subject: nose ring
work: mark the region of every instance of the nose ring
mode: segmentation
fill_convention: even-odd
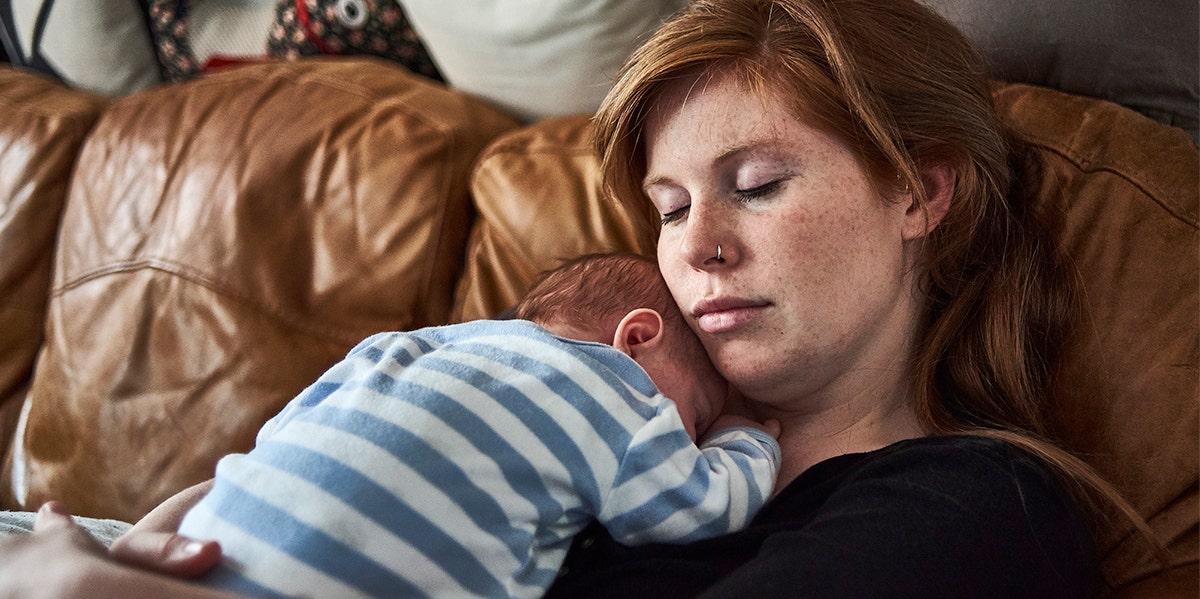
[[[717,262],[722,263],[725,261],[722,255],[722,249],[721,244],[717,244],[716,250],[716,254],[715,258]]]

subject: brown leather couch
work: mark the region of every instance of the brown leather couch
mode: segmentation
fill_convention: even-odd
[[[81,515],[134,520],[173,492],[208,477],[221,454],[248,449],[261,423],[360,339],[374,332],[493,316],[514,303],[538,272],[580,252],[652,248],[624,213],[601,198],[584,115],[523,126],[473,98],[422,80],[386,63],[361,60],[317,60],[243,67],[109,101],[4,66],[0,68],[0,441],[3,451],[0,508],[24,510],[56,497]],[[1041,160],[1040,206],[1077,268],[1084,314],[1069,346],[1049,410],[1059,423],[1064,441],[1120,487],[1171,551],[1171,570],[1162,573],[1136,540],[1119,535],[1099,540],[1107,575],[1120,597],[1196,597],[1200,592],[1197,543],[1200,404],[1200,282],[1197,148],[1187,134],[1106,102],[1020,85],[1000,85],[994,94],[1000,108]]]

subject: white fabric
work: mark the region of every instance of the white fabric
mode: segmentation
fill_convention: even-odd
[[[113,96],[124,95],[159,83],[161,79],[158,62],[146,23],[146,15],[136,0],[56,0],[50,12],[39,49],[46,62],[70,85],[96,93]],[[12,0],[14,24],[21,49],[26,58],[34,54],[33,41],[35,25],[39,11],[46,0]]]
[[[189,42],[195,58],[201,65],[214,56],[251,59],[266,57],[267,43],[276,13],[274,1],[237,2],[208,0],[193,3],[188,16]]]
[[[526,122],[559,115],[595,112],[624,60],[663,20],[687,4],[685,0],[398,0],[444,77],[453,86],[483,98]]]
[[[74,521],[105,546],[111,545],[114,540],[129,530],[132,525],[122,521],[107,519],[101,519],[73,516]],[[26,534],[32,532],[37,513],[32,511],[0,511],[0,537],[9,534]]]

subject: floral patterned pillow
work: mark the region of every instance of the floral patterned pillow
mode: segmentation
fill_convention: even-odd
[[[270,33],[267,46],[269,56],[291,59],[301,56],[324,54],[366,54],[379,56],[399,63],[412,71],[440,81],[440,73],[409,23],[401,7],[393,0],[281,0],[277,5],[276,19]]]
[[[169,81],[186,80],[213,68],[232,62],[250,62],[268,59],[295,59],[303,56],[365,54],[378,56],[401,64],[412,71],[440,81],[441,76],[399,5],[393,0],[276,0],[273,6],[245,2],[228,4],[195,0],[149,0],[150,21],[164,78]],[[250,52],[230,52],[219,43],[220,30],[213,34],[213,29],[241,27],[265,14],[263,10],[272,10],[272,21],[233,36],[244,46],[248,38],[253,48]],[[198,33],[203,33],[207,47],[201,47]]]

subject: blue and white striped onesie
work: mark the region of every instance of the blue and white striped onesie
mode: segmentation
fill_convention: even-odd
[[[483,321],[368,337],[264,426],[251,453],[226,456],[217,466],[214,488],[184,517],[181,533],[220,540],[226,561],[206,579],[208,584],[251,595],[327,597],[489,596],[538,597],[552,583],[574,535],[595,517],[622,543],[687,542],[741,529],[769,497],[778,470],[779,446],[768,435],[747,427],[724,429],[697,448],[688,437],[674,403],[664,398],[638,363],[608,345],[563,339],[528,321]]]

